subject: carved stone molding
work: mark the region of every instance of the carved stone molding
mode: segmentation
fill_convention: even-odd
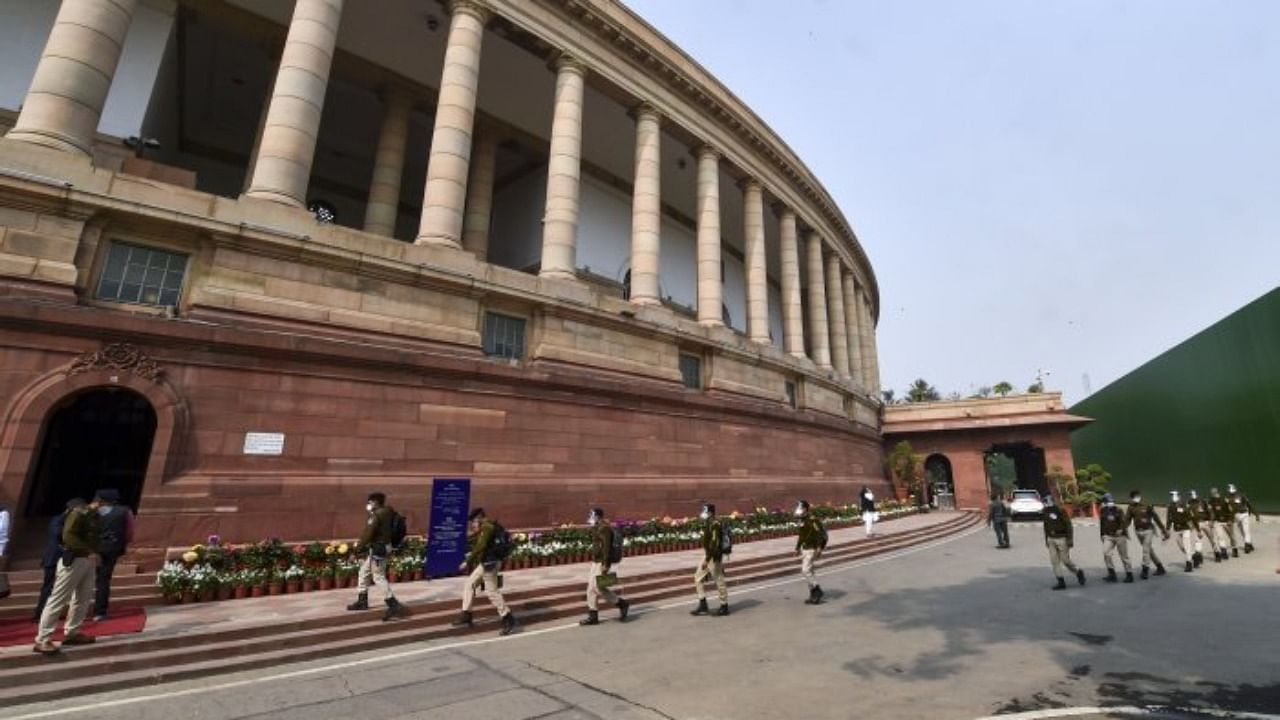
[[[129,372],[139,377],[158,382],[165,373],[152,358],[134,346],[128,343],[109,343],[98,351],[86,352],[75,359],[67,371],[68,377],[91,371],[102,370],[117,370]]]

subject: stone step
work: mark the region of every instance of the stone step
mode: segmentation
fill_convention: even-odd
[[[496,630],[496,614],[487,603],[480,602],[474,629],[447,627],[457,614],[457,600],[413,605],[413,617],[391,623],[379,622],[380,611],[339,614],[295,622],[206,633],[148,639],[114,638],[96,645],[70,650],[54,661],[33,654],[9,656],[0,672],[0,706],[55,698],[72,688],[78,693],[152,683],[307,660],[413,642]],[[933,527],[835,546],[828,550],[822,561],[823,568],[928,542],[966,529],[980,521],[977,515],[965,515]],[[509,594],[509,603],[524,625],[583,614],[582,583]],[[624,578],[625,595],[635,605],[691,594],[688,569]],[[760,582],[795,575],[797,562],[790,553],[757,558],[734,567],[730,586]]]

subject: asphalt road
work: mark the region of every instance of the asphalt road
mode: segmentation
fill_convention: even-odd
[[[1129,708],[1160,707],[1143,718],[1280,717],[1277,524],[1258,529],[1257,553],[1185,575],[1172,542],[1162,545],[1171,574],[1130,585],[1104,583],[1097,527],[1078,527],[1075,555],[1089,575],[1088,585],[1055,593],[1038,524],[1020,524],[1012,530],[1013,550],[996,550],[991,532],[984,530],[899,556],[831,570],[822,580],[829,602],[814,608],[801,603],[807,592],[799,579],[734,592],[730,618],[690,617],[691,601],[636,609],[629,624],[535,626],[512,638],[409,645],[380,653],[361,655],[0,710],[0,716],[115,719],[342,718],[485,720],[604,718],[608,720],[798,718],[973,719],[1001,713],[1024,717],[1135,717]]]

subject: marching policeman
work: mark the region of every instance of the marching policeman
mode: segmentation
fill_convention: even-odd
[[[375,492],[368,495],[366,504],[367,518],[363,532],[356,545],[357,551],[367,553],[359,569],[357,586],[358,596],[356,601],[347,606],[348,611],[359,611],[368,609],[369,585],[374,585],[383,589],[386,610],[383,617],[384,621],[406,616],[410,613],[396,598],[386,575],[388,560],[392,548],[393,522],[396,515],[395,511],[386,505],[385,493]]]
[[[1233,511],[1236,534],[1233,535],[1233,544],[1232,551],[1233,557],[1239,557],[1234,538],[1238,537],[1243,540],[1246,554],[1253,552],[1254,548],[1251,539],[1250,515],[1260,522],[1260,517],[1246,496],[1238,490],[1234,484],[1228,484],[1228,501]]]
[[[1052,495],[1044,495],[1043,525],[1046,546],[1048,549],[1052,568],[1058,583],[1051,589],[1060,590],[1066,587],[1063,575],[1063,567],[1076,575],[1079,585],[1083,586],[1086,581],[1083,570],[1079,569],[1070,559],[1070,550],[1073,546],[1073,526],[1070,518],[1058,507]]]
[[[828,535],[820,518],[811,512],[810,505],[806,500],[799,500],[794,512],[801,524],[798,535],[796,549],[801,558],[801,572],[809,586],[809,596],[804,603],[816,605],[821,603],[824,594],[817,581],[814,564],[827,545]]]
[[[1178,546],[1184,556],[1185,561],[1184,572],[1192,572],[1194,565],[1194,557],[1192,539],[1193,529],[1198,536],[1200,528],[1195,515],[1187,504],[1181,500],[1178,490],[1170,490],[1170,502],[1166,511],[1166,527],[1176,534]]]
[[[506,537],[505,532],[498,524],[487,518],[484,508],[476,508],[469,515],[472,543],[468,554],[459,569],[470,573],[463,586],[462,609],[460,618],[453,623],[453,627],[471,627],[473,623],[472,607],[477,586],[483,585],[486,594],[501,619],[500,637],[511,634],[516,629],[516,619],[506,604],[501,592],[499,576],[502,560],[499,550],[499,542]]]
[[[699,605],[690,613],[696,616],[709,614],[707,599],[704,582],[709,575],[715,583],[720,605],[715,615],[720,616],[729,615],[727,586],[724,573],[724,530],[722,522],[716,515],[714,504],[707,503],[702,506],[700,517],[704,524],[702,539],[704,555],[695,572],[694,583]]]
[[[1135,490],[1130,493],[1130,503],[1126,513],[1126,527],[1131,523],[1134,527],[1138,539],[1142,548],[1142,569],[1139,577],[1145,580],[1150,576],[1149,566],[1153,563],[1156,567],[1155,575],[1165,575],[1166,570],[1155,552],[1152,542],[1157,526],[1166,541],[1169,537],[1169,533],[1152,507],[1143,503],[1139,491]]]
[[[1222,497],[1216,487],[1212,487],[1210,491],[1209,508],[1212,518],[1212,525],[1216,541],[1215,556],[1215,561],[1227,560],[1230,556],[1228,546],[1234,548],[1236,543],[1234,536],[1234,512],[1228,500]]]
[[[628,615],[630,603],[620,596],[621,588],[617,581],[616,574],[611,573],[615,530],[605,517],[603,509],[596,507],[591,509],[588,518],[588,525],[592,527],[593,544],[592,549],[592,560],[586,593],[588,616],[579,623],[584,626],[599,625],[598,604],[601,594],[609,602],[616,604],[620,614],[619,620],[625,622]]]
[[[1194,551],[1192,556],[1193,566],[1198,568],[1203,562],[1203,540],[1207,538],[1215,557],[1215,562],[1220,561],[1218,542],[1213,526],[1213,517],[1207,501],[1203,498],[1199,498],[1197,489],[1190,489],[1188,506],[1196,523],[1198,530],[1194,543]]]
[[[1114,583],[1118,580],[1112,555],[1118,552],[1125,570],[1125,583],[1135,582],[1127,547],[1129,539],[1125,513],[1115,504],[1113,495],[1108,493],[1103,496],[1103,506],[1100,516],[1100,533],[1103,546],[1104,562],[1107,568],[1106,581]]]

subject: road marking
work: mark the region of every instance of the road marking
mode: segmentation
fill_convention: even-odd
[[[452,650],[520,639],[578,628],[578,622],[521,632],[512,635],[467,640],[330,664],[322,666],[237,680],[213,685],[97,702],[42,711],[11,717],[7,720],[36,720],[91,710],[96,710],[138,704],[155,700],[170,699],[244,687],[269,682],[289,679],[411,658]],[[963,538],[985,529],[979,525],[966,531],[923,545],[911,547],[891,554],[873,557],[817,573],[819,577],[836,574],[916,553]],[[796,577],[735,589],[735,594],[745,594],[797,582],[803,582],[803,578]],[[686,606],[687,601],[636,611],[637,615]],[[1000,716],[1006,719],[1017,716]]]
[[[1233,711],[1212,708],[1194,707],[1153,706],[1117,706],[1057,708],[980,717],[974,720],[1043,720],[1094,715],[1116,715],[1150,716],[1158,714],[1179,713],[1185,714],[1247,720],[1280,720],[1278,715]]]

